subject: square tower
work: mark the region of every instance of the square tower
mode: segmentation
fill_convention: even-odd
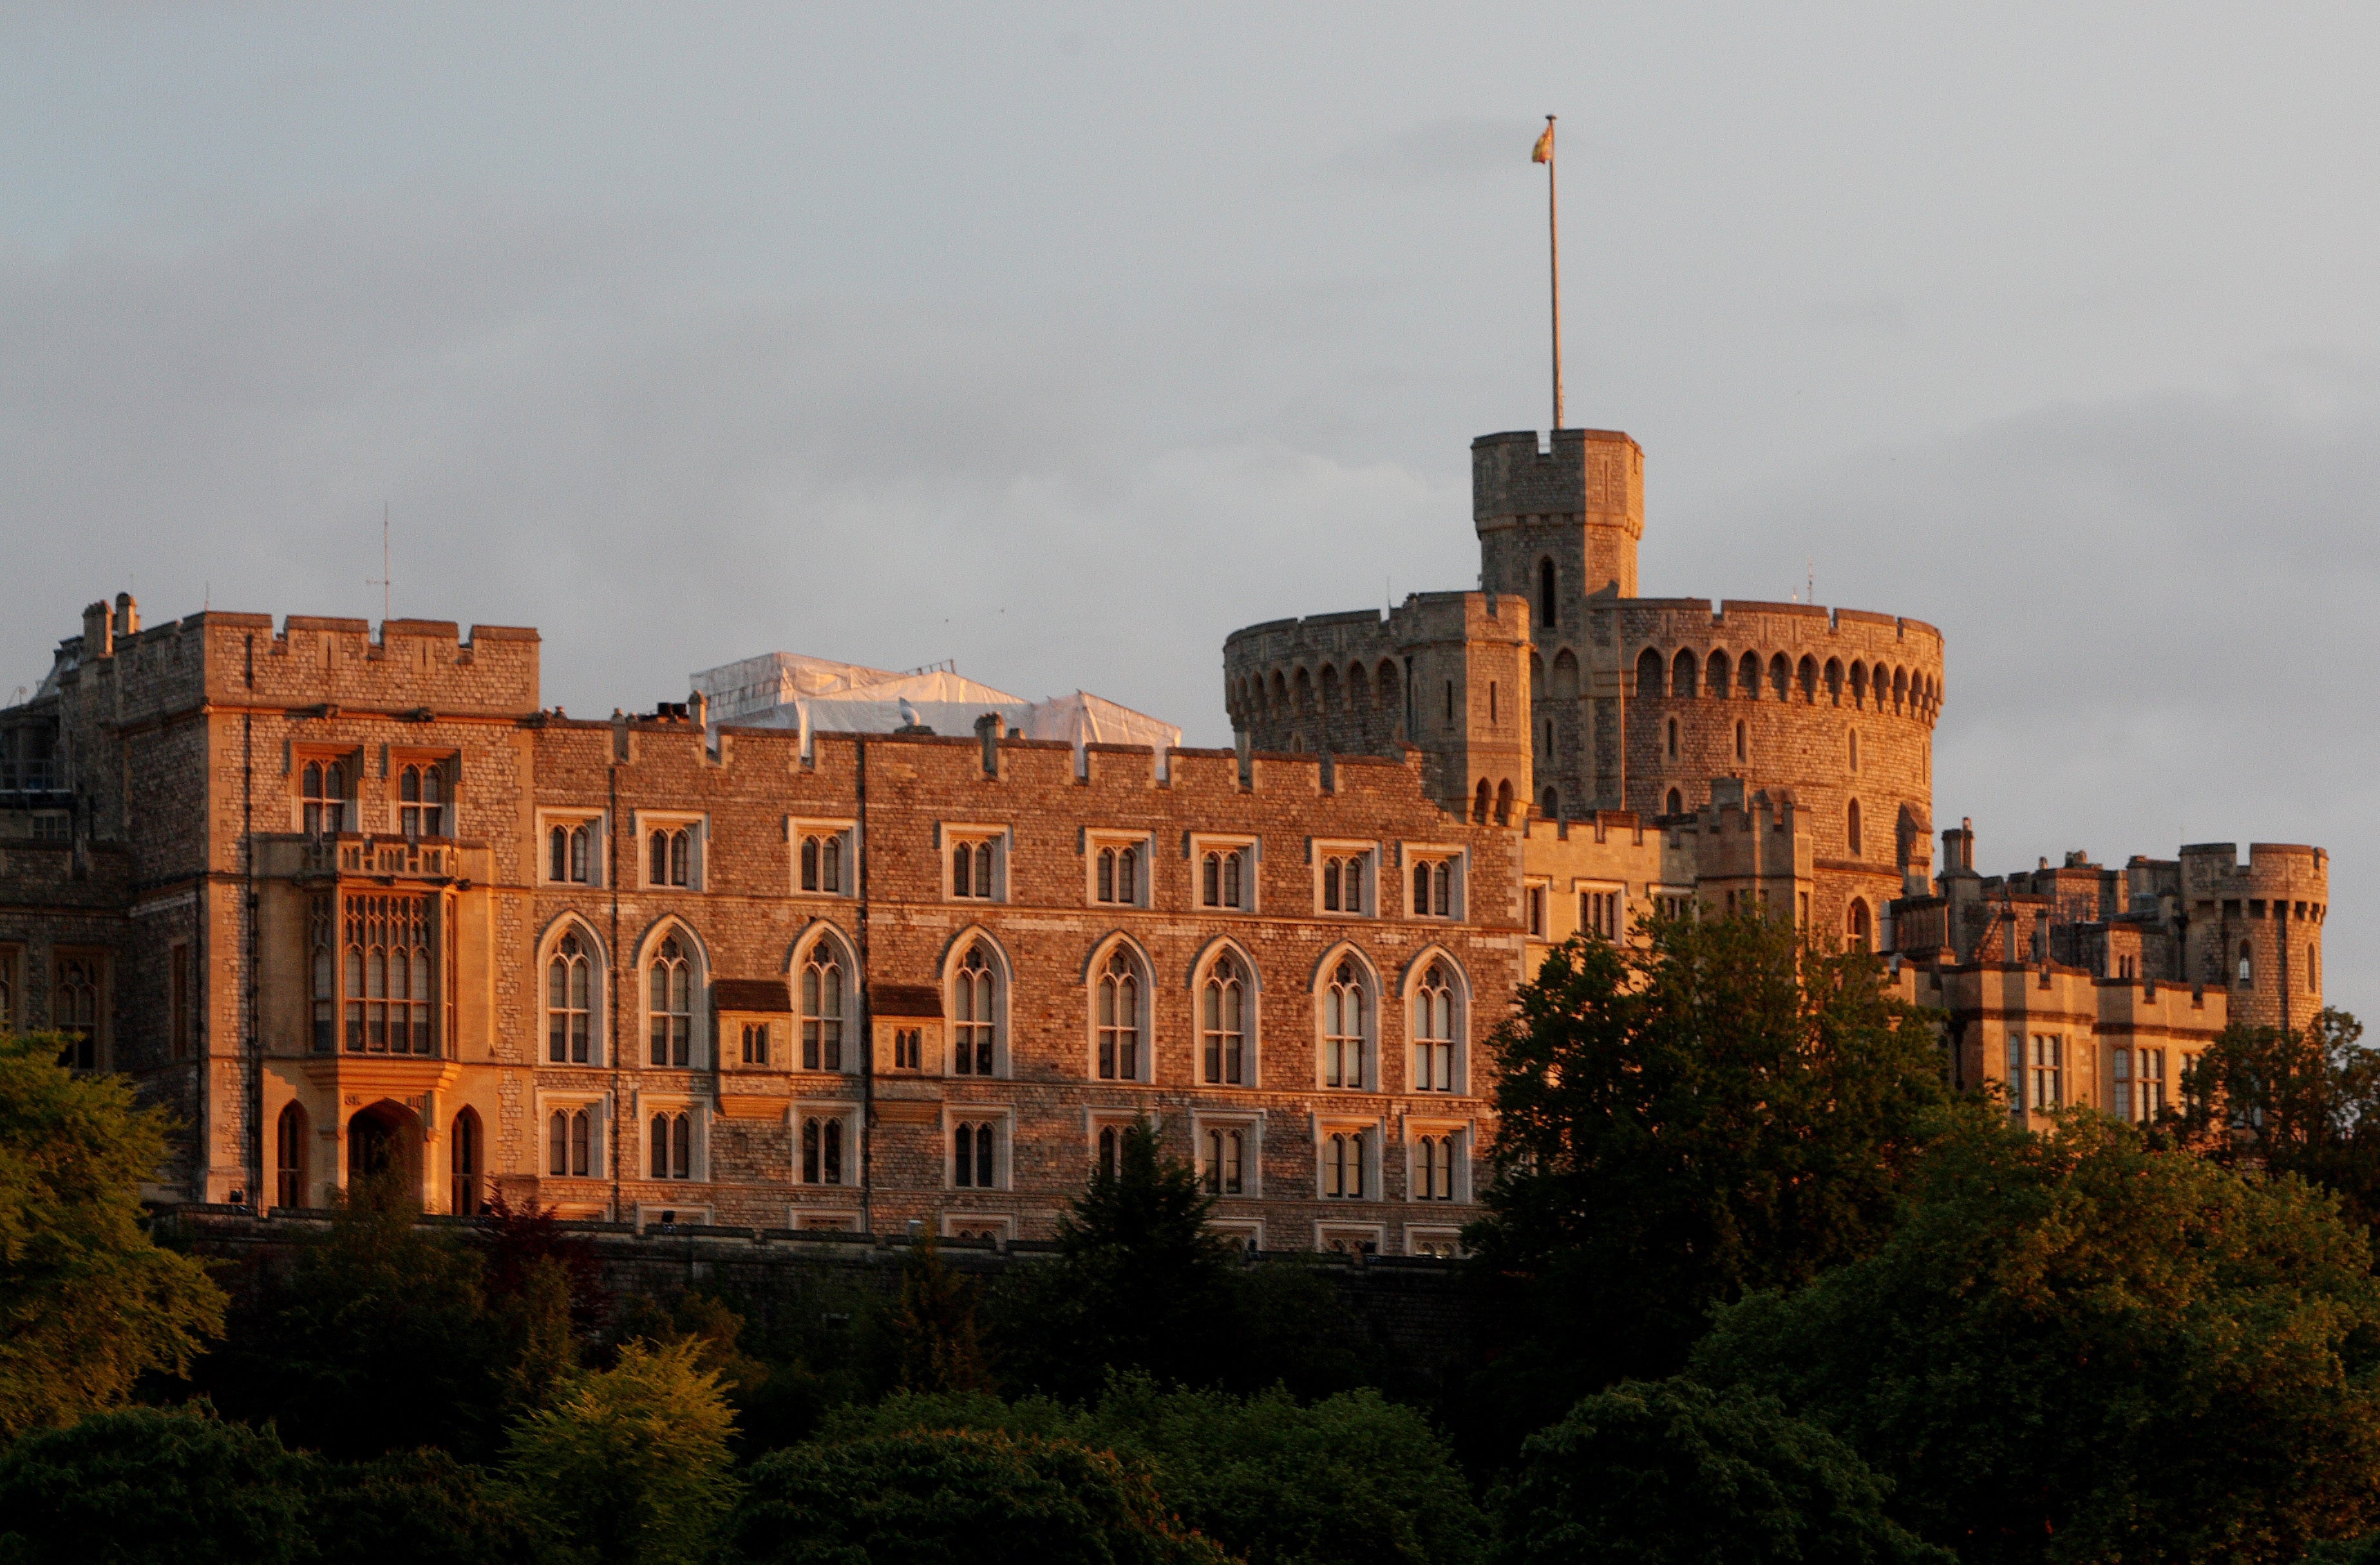
[[[1479,436],[1473,444],[1475,527],[1482,548],[1482,589],[1526,597],[1540,643],[1578,635],[1585,598],[1609,591],[1622,599],[1637,597],[1636,554],[1644,518],[1642,449],[1621,431],[1556,430],[1548,451],[1540,451],[1534,431]]]

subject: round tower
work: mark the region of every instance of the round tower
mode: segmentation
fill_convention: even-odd
[[[2324,960],[2322,932],[2327,911],[2327,855],[2322,849],[2301,844],[2250,843],[2248,863],[2239,864],[2235,843],[2186,844],[2180,851],[2182,911],[2187,920],[2186,975],[2191,981],[2228,990],[2230,1020],[2252,1025],[2301,1028],[2323,1008]]]
[[[1793,604],[1689,600],[1638,600],[1614,605],[1617,640],[1625,659],[1626,736],[1625,806],[1644,817],[1672,818],[1705,811],[1720,779],[1739,779],[1745,793],[1767,792],[1794,800],[1796,830],[1812,837],[1820,926],[1841,932],[1859,927],[1859,901],[1872,929],[1890,899],[1925,888],[1931,863],[1931,739],[1942,696],[1943,638],[1933,625],[1895,616]]]

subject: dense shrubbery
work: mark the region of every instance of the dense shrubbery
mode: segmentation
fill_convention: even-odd
[[[1819,1560],[1846,1565],[1950,1565],[1953,1557],[1917,1539],[1887,1516],[1887,1487],[1855,1452],[1823,1430],[1788,1415],[1775,1400],[1678,1379],[1660,1383],[1627,1382],[1579,1401],[1560,1423],[1528,1438],[1517,1477],[1496,1497],[1504,1521],[1496,1565],[1765,1565]]]
[[[528,1565],[563,1558],[521,1491],[433,1450],[344,1465],[285,1449],[273,1432],[220,1420],[202,1405],[182,1410],[135,1408],[91,1416],[72,1427],[22,1438],[0,1458],[0,1557],[30,1565],[312,1565],[317,1560],[401,1558],[426,1565],[477,1565],[497,1558]]]
[[[114,1082],[76,1079],[50,1063],[55,1042],[0,1042],[0,1561],[418,1559],[614,1562],[1148,1561],[1147,1565],[1769,1560],[1984,1565],[2380,1559],[2380,1295],[2366,1224],[2380,1205],[2380,1063],[2336,1012],[2301,1035],[2234,1028],[2191,1075],[2184,1110],[2147,1134],[2077,1110],[2043,1136],[2016,1133],[1991,1101],[1945,1089],[1927,1018],[1889,997],[1869,956],[1809,951],[1779,926],[1733,920],[1652,926],[1641,949],[1576,941],[1554,953],[1502,1032],[1495,1175],[1473,1236],[1495,1358],[1453,1385],[1423,1386],[1355,1327],[1326,1269],[1243,1263],[1210,1234],[1199,1185],[1143,1126],[1074,1205],[1056,1256],[983,1282],[919,1244],[889,1298],[820,1266],[766,1301],[706,1291],[614,1302],[601,1297],[591,1253],[540,1214],[503,1211],[478,1235],[419,1229],[392,1193],[365,1184],[294,1261],[246,1275],[230,1314],[197,1263],[149,1243],[136,1195],[167,1133]]]
[[[1222,1551],[1172,1522],[1148,1474],[1108,1453],[1068,1440],[981,1430],[908,1429],[771,1454],[754,1463],[733,1535],[736,1554],[756,1565],[852,1565],[873,1560],[966,1565],[1224,1565]]]
[[[848,1409],[831,1419],[823,1436],[829,1443],[914,1429],[960,1428],[1009,1431],[1109,1450],[1147,1466],[1163,1500],[1184,1523],[1255,1565],[1365,1565],[1383,1561],[1457,1565],[1478,1558],[1486,1523],[1446,1445],[1420,1413],[1363,1389],[1305,1403],[1281,1389],[1246,1397],[1218,1391],[1167,1389],[1142,1376],[1115,1378],[1098,1401],[1081,1405],[1035,1397],[1010,1403],[987,1394],[897,1395],[871,1407]]]
[[[2380,1523],[2380,1295],[2367,1235],[2339,1219],[2337,1199],[2293,1178],[2250,1179],[2186,1155],[2150,1147],[2127,1126],[2077,1112],[2049,1136],[1978,1126],[1931,1158],[1912,1219],[1879,1251],[1791,1295],[1761,1295],[1728,1312],[1696,1355],[1694,1373],[1714,1383],[1760,1388],[1838,1433],[1895,1483],[1895,1513],[1970,1561],[2104,1559],[2289,1560],[2315,1539],[2356,1535]]]

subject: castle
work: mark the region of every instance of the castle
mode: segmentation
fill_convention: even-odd
[[[2204,844],[2107,869],[2084,859],[1986,880],[1965,824],[1933,841],[1930,739],[1945,691],[1943,637],[1919,620],[1799,604],[1637,597],[1645,456],[1623,433],[1565,430],[1483,436],[1473,448],[1481,589],[1241,629],[1223,649],[1232,751],[1026,737],[994,710],[953,735],[913,721],[870,732],[714,721],[703,699],[591,722],[543,708],[533,630],[207,612],[146,630],[128,594],[90,607],[31,701],[0,712],[0,1026],[67,1032],[75,1067],[128,1073],[190,1130],[159,1199],[319,1207],[358,1172],[395,1170],[432,1209],[474,1211],[497,1190],[579,1218],[1040,1239],[1128,1124],[1148,1118],[1215,1195],[1218,1225],[1257,1246],[1446,1255],[1472,1213],[1492,1122],[1490,1034],[1547,947],[1577,933],[1627,940],[1641,912],[1761,913],[1887,953],[1901,992],[1942,1012],[1954,1079],[2003,1084],[2020,1118],[2074,1103],[2145,1119],[2230,1018],[2297,1026],[2319,1009],[2327,857],[2311,846]]]

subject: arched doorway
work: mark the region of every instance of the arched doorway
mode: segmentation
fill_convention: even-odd
[[[275,1205],[297,1209],[308,1206],[307,1160],[308,1119],[302,1107],[293,1100],[281,1110],[276,1126],[276,1178]]]
[[[420,1182],[419,1150],[420,1141],[419,1121],[412,1110],[392,1100],[384,1099],[352,1114],[346,1127],[346,1171],[349,1187],[361,1181],[385,1176],[408,1193],[418,1193]]]
[[[482,1157],[482,1134],[480,1118],[474,1110],[467,1107],[455,1115],[450,1133],[450,1205],[454,1215],[475,1216],[482,1207],[480,1188]]]

